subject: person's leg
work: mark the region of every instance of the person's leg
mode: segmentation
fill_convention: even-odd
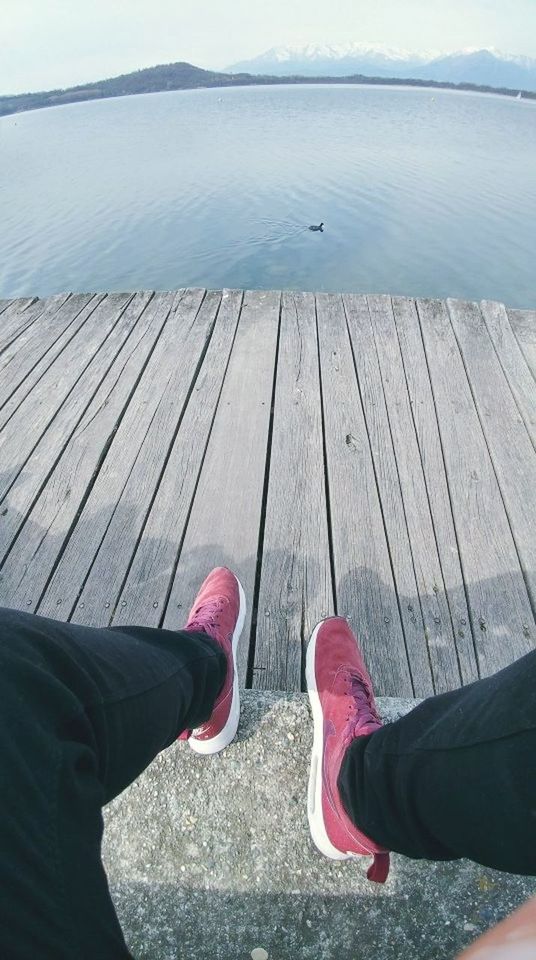
[[[381,845],[412,858],[441,859],[468,858],[495,869],[536,876],[536,650],[500,672],[454,692],[430,698],[400,720],[352,741],[342,763],[338,783],[344,807],[353,824]]]
[[[225,679],[227,662],[216,643],[205,634],[133,628],[96,630],[0,609],[0,870],[0,955],[15,960],[35,956],[50,960],[129,957],[114,910],[99,853],[103,828],[101,807],[132,781],[162,749],[172,743],[183,729],[196,727],[208,720]]]

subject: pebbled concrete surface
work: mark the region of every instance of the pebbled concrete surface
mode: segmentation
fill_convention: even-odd
[[[114,900],[129,946],[138,960],[258,960],[321,960],[447,960],[536,891],[536,880],[505,875],[464,861],[444,864],[414,862],[393,854],[390,877],[384,886],[369,883],[364,875],[368,861],[335,863],[323,858],[312,845],[307,825],[306,798],[312,727],[307,696],[242,690],[242,714],[238,738],[224,753],[212,758],[199,757],[183,742],[160,754],[147,771],[105,810],[104,859]],[[415,701],[379,700],[380,712],[390,722],[411,708]]]

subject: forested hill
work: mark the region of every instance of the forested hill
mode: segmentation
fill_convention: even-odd
[[[516,96],[519,91],[502,88],[496,88],[465,83],[459,84],[408,79],[366,77],[362,75],[343,77],[260,76],[245,73],[239,74],[220,73],[201,69],[183,61],[144,69],[109,79],[65,89],[0,97],[0,116],[40,108],[76,102],[146,93],[197,88],[287,84],[338,84],[342,83],[415,86],[476,91]],[[522,97],[536,100],[536,93],[525,91]]]

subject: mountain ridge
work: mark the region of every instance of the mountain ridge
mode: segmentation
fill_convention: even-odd
[[[504,53],[494,48],[466,48],[445,54],[434,51],[413,52],[381,45],[349,42],[345,44],[310,44],[274,47],[254,58],[237,63],[227,68],[225,73],[246,72],[256,75],[276,75],[286,74],[308,76],[363,74],[370,75],[371,70],[378,76],[405,79],[433,79],[439,81],[461,83],[466,82],[536,91],[536,58]]]
[[[8,96],[0,96],[0,117],[30,110],[72,103],[140,94],[202,88],[219,88],[243,86],[297,84],[335,84],[339,83],[426,87],[471,91],[516,96],[519,88],[496,87],[471,83],[459,83],[396,77],[385,77],[356,74],[340,76],[305,76],[233,74],[206,70],[182,61],[175,63],[155,66],[115,77],[69,88]],[[524,97],[536,100],[536,92],[523,90]]]

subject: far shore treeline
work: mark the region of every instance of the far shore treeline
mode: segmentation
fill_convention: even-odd
[[[386,86],[404,86],[448,89],[499,94],[514,97],[518,95],[518,90],[471,84],[412,79],[382,78],[359,75],[344,77],[265,76],[261,75],[221,73],[205,70],[183,62],[144,69],[109,79],[64,89],[0,97],[0,116],[41,108],[76,102],[117,97],[147,93],[200,88],[233,87],[261,85],[302,84],[374,84]],[[536,92],[521,91],[523,98],[536,99]]]

